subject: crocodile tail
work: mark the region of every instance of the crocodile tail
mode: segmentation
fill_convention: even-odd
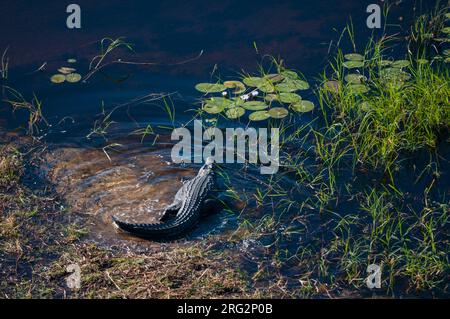
[[[142,224],[138,224],[130,223],[122,221],[118,218],[116,216],[112,216],[113,224],[120,229],[130,233],[134,233],[138,232],[138,229],[141,228],[145,227],[147,225]]]
[[[161,226],[160,224],[156,224],[130,223],[122,221],[118,218],[116,216],[112,216],[112,219],[115,226],[122,230],[126,232],[140,237],[149,238],[157,238],[166,236],[170,234],[171,228],[166,226]]]

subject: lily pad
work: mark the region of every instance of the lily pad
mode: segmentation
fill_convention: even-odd
[[[360,54],[356,53],[352,53],[351,54],[347,54],[343,57],[347,60],[352,61],[364,61],[364,56]]]
[[[233,100],[222,97],[212,97],[212,98],[205,100],[205,104],[214,105],[224,108],[227,108],[235,106],[236,102]]]
[[[264,79],[259,77],[247,77],[243,79],[244,84],[251,87],[257,87],[263,83],[264,81]]]
[[[298,103],[293,104],[290,106],[292,110],[293,110],[296,112],[303,113],[312,111],[314,108],[314,103],[310,101],[304,100],[303,100]]]
[[[282,92],[288,93],[293,92],[300,90],[306,90],[310,88],[309,84],[305,81],[297,79],[291,79],[287,78],[282,82],[276,85],[275,88],[277,91]]]
[[[245,103],[247,102],[240,97],[236,97],[232,99],[231,100],[233,104],[234,105],[229,105],[232,106],[241,106]]]
[[[280,93],[279,98],[280,101],[284,103],[297,103],[301,101],[302,99],[300,95],[293,93]]]
[[[360,84],[365,82],[366,80],[367,82],[367,77],[361,74],[358,74],[355,73],[351,74],[347,74],[349,75],[345,76],[345,80],[349,83],[356,84]]]
[[[387,60],[380,60],[379,62],[379,66],[384,67],[392,65],[393,61]]]
[[[401,81],[406,81],[410,80],[412,76],[411,75],[411,74],[406,72],[402,72],[398,74],[398,79]]]
[[[349,85],[349,89],[351,93],[356,94],[363,94],[368,92],[369,90],[370,89],[366,86],[361,84],[351,84],[353,85]]]
[[[265,79],[263,79],[263,81],[257,87],[259,90],[265,93],[271,93],[275,91],[275,88],[273,84],[269,80]]]
[[[248,110],[252,110],[255,111],[259,110],[263,110],[269,107],[268,106],[266,103],[265,103],[261,101],[248,101],[250,102],[246,102],[241,106],[244,108]]]
[[[341,86],[340,82],[333,80],[329,80],[331,81],[326,81],[323,85],[324,90],[329,91],[327,92],[337,93],[341,90]]]
[[[364,62],[362,61],[347,61],[343,63],[343,66],[348,69],[359,68],[365,67],[364,66]]]
[[[210,114],[216,114],[221,113],[224,109],[224,107],[220,105],[215,104],[211,104],[205,103],[202,109],[206,112]]]
[[[76,71],[76,69],[74,68],[66,67],[62,67],[58,69],[58,73],[59,71],[62,74],[66,74],[64,75],[70,74]]]
[[[446,27],[442,29],[442,32],[448,34],[450,34],[450,27]]]
[[[406,81],[410,79],[412,75],[398,68],[386,68],[388,69],[381,70],[379,74],[381,78],[387,81]]]
[[[380,74],[398,74],[402,72],[404,72],[399,68],[389,67],[391,68],[386,68],[382,70],[379,71]]]
[[[50,78],[50,80],[51,82],[56,83],[62,83],[66,80],[66,76],[62,74],[56,74],[54,75]]]
[[[418,59],[417,62],[419,64],[427,64],[430,62],[426,59]]]
[[[226,81],[223,83],[225,87],[229,88],[234,89],[233,92],[235,94],[239,94],[245,92],[246,88],[245,86],[242,82],[238,81]]]
[[[226,88],[226,86],[222,84],[216,83],[200,83],[195,86],[195,89],[203,93],[215,93],[224,91]]]
[[[252,121],[261,121],[266,120],[271,117],[271,116],[268,111],[255,111],[257,112],[253,112],[249,115],[249,119]]]
[[[285,76],[281,74],[269,74],[265,76],[266,79],[273,83],[277,83],[283,81],[285,78]]]
[[[289,113],[287,109],[282,107],[274,107],[276,108],[271,108],[268,112],[272,118],[279,119],[286,117]]]
[[[257,88],[263,92],[268,93],[270,93],[274,91],[274,87],[272,83],[267,79],[266,78],[254,77],[248,77],[243,79],[243,82],[248,86]]]
[[[276,94],[267,94],[264,99],[266,100],[264,101],[270,102],[268,103],[275,101],[279,100],[278,99],[278,95]]]
[[[294,71],[288,70],[284,70],[286,71],[282,71],[281,73],[285,78],[293,80],[299,79],[299,78],[298,74]]]
[[[240,117],[245,114],[245,109],[241,107],[232,107],[234,108],[229,108],[225,113],[228,118],[231,119],[236,119]]]
[[[76,73],[73,73],[66,75],[66,81],[71,83],[75,83],[81,80],[81,78],[82,78],[80,74]]]
[[[393,62],[392,67],[397,68],[401,68],[408,67],[410,64],[411,63],[407,60],[398,60]]]

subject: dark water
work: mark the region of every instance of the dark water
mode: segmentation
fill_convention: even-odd
[[[65,2],[2,1],[0,13],[0,49],[9,46],[10,74],[7,85],[16,88],[29,98],[35,93],[43,101],[44,115],[52,126],[43,130],[41,137],[49,146],[41,171],[65,197],[76,212],[89,217],[92,239],[106,245],[125,244],[138,249],[161,244],[138,240],[117,233],[109,221],[112,215],[142,222],[154,221],[179,187],[182,179],[194,176],[199,165],[180,166],[170,162],[170,130],[158,129],[160,137],[154,146],[152,137],[146,138],[142,144],[140,137],[129,133],[147,126],[180,126],[190,121],[200,94],[193,89],[196,83],[210,80],[213,69],[222,79],[234,78],[242,69],[255,73],[263,55],[282,57],[288,67],[302,71],[312,84],[325,65],[330,51],[334,49],[340,31],[352,17],[360,49],[372,32],[365,25],[367,4],[377,1],[177,1],[77,1],[82,10],[82,27],[79,31],[66,29]],[[224,242],[238,230],[238,219],[255,221],[268,213],[283,219],[286,226],[300,227],[303,222],[290,215],[280,217],[270,208],[257,208],[252,197],[256,188],[265,185],[257,168],[232,165],[225,169],[235,189],[244,197],[252,199],[246,208],[244,201],[235,203],[234,214],[225,211],[205,219],[188,239],[195,240],[209,236]],[[84,83],[55,85],[50,83],[49,77],[70,58],[77,58],[75,66],[82,75],[87,73],[90,59],[99,52],[98,40],[104,37],[115,37],[124,36],[134,44],[135,54],[121,52],[124,60],[170,64],[195,57],[203,50],[203,55],[194,61],[180,65],[140,66],[109,66]],[[406,27],[420,7],[429,8],[434,1],[423,1],[417,7],[414,1],[400,1],[390,10],[391,32],[406,33]],[[102,110],[102,103],[108,111],[121,105],[111,118],[114,122],[108,130],[107,141],[101,137],[86,138]],[[270,234],[257,242],[248,239],[241,244],[242,260],[251,267],[253,259],[271,243],[275,234]],[[169,118],[160,101],[143,103],[145,95],[170,93],[176,109],[175,124]],[[2,104],[3,127],[12,130],[23,123],[25,113],[17,112],[12,115],[7,105]],[[302,203],[309,193],[287,177],[283,182],[288,189],[296,188],[295,200]],[[294,234],[278,248],[294,248],[305,243],[306,238]],[[112,143],[119,143],[118,151],[108,150],[111,162],[101,148]],[[296,118],[297,126],[312,119],[314,114]],[[317,214],[309,219],[318,224],[326,222]],[[45,70],[33,72],[46,62]],[[284,269],[287,276],[294,270]]]

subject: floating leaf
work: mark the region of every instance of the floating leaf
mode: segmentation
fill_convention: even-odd
[[[364,61],[364,56],[360,55],[362,54],[354,53],[350,53],[352,54],[347,54],[343,57],[346,59],[350,61]]]
[[[400,68],[396,68],[392,67],[390,68],[386,68],[382,70],[379,71],[380,74],[398,74],[402,72],[403,72]]]
[[[386,68],[388,69],[380,70],[379,74],[381,78],[387,81],[406,81],[410,79],[411,75],[408,73],[398,68]]]
[[[304,100],[303,100],[298,103],[293,104],[290,106],[293,111],[303,113],[312,111],[314,108],[314,103],[310,101]]]
[[[418,59],[417,62],[419,64],[427,64],[430,62],[426,59]]]
[[[284,103],[297,103],[301,101],[302,99],[300,95],[293,93],[280,93],[279,98],[280,101]]]
[[[406,72],[402,72],[398,74],[398,79],[402,81],[406,81],[410,80],[412,76],[410,76],[412,75]]]
[[[349,85],[349,90],[354,94],[363,94],[368,92],[369,90],[367,86],[360,84],[351,84],[353,85]]]
[[[305,81],[297,79],[292,79],[286,78],[284,81],[276,85],[275,88],[277,91],[282,92],[288,93],[293,92],[300,90],[305,90],[309,89],[309,84]]]
[[[366,80],[367,82],[367,77],[363,75],[354,73],[356,74],[347,74],[349,75],[345,76],[345,80],[349,83],[356,84],[360,84],[365,82]]]
[[[288,70],[284,70],[286,71],[282,71],[281,73],[285,78],[293,80],[299,79],[299,78],[298,74],[294,71]]]
[[[264,79],[259,77],[247,77],[243,79],[244,84],[251,87],[257,87],[263,83],[264,81]]]
[[[226,81],[223,83],[225,87],[229,88],[234,89],[233,92],[235,94],[239,94],[245,92],[246,88],[245,86],[242,82],[238,81]]]
[[[66,75],[66,81],[71,83],[75,83],[81,80],[81,78],[82,78],[80,74],[76,73],[73,73]]]
[[[257,87],[259,90],[265,93],[270,93],[274,92],[275,88],[273,84],[269,80],[265,79],[262,80],[264,81],[260,83]]]
[[[450,13],[446,13],[445,16],[447,19],[450,19]]]
[[[283,81],[285,78],[286,77],[281,74],[269,74],[265,76],[266,79],[273,83],[277,83]]]
[[[393,61],[392,67],[397,68],[401,68],[408,67],[410,64],[411,63],[407,60],[398,60],[394,62]]]
[[[384,67],[392,65],[393,61],[387,60],[380,60],[379,62],[379,66]]]
[[[54,75],[50,78],[50,80],[51,82],[56,83],[63,83],[66,79],[65,75],[61,74],[56,74]]]
[[[72,64],[77,62],[77,60],[72,58],[70,59],[68,59],[67,62]]]
[[[230,100],[232,101],[234,105],[230,105],[233,106],[241,106],[245,103],[245,99],[244,101],[241,97],[237,97]]]
[[[442,32],[448,34],[450,34],[450,27],[446,27],[442,29]]]
[[[271,108],[268,112],[272,118],[279,119],[286,117],[289,113],[287,109],[282,107],[274,107],[276,108]]]
[[[74,68],[66,67],[62,67],[58,69],[58,73],[59,72],[66,75],[69,74],[70,74],[76,71],[76,69]]]
[[[255,111],[257,112],[253,112],[249,115],[249,119],[252,121],[260,121],[265,120],[271,117],[271,116],[268,111]]]
[[[228,99],[223,97],[213,97],[204,101],[206,102],[204,103],[211,105],[216,105],[220,107],[227,108],[235,106],[236,103],[235,100]]]
[[[343,63],[343,65],[344,67],[350,69],[356,68],[360,68],[364,67],[364,62],[362,61],[347,61]]]
[[[195,86],[195,89],[203,93],[215,93],[224,91],[226,88],[226,86],[225,85],[216,83],[217,84],[211,83],[200,83]]]
[[[232,107],[234,108],[229,108],[225,113],[228,118],[231,119],[236,119],[240,117],[245,114],[245,109],[241,107]]]
[[[340,82],[333,80],[329,80],[331,81],[328,81],[323,84],[323,88],[327,91],[334,93],[339,93],[340,89],[341,91],[341,86]]]
[[[268,106],[266,103],[265,103],[261,101],[248,101],[250,102],[246,102],[241,106],[244,108],[248,110],[252,110],[255,111],[259,110],[263,110],[269,107]]]
[[[243,82],[248,86],[257,88],[263,92],[268,93],[270,93],[274,91],[274,87],[272,83],[267,79],[266,78],[254,77],[248,77],[243,79]]]
[[[264,99],[268,102],[278,101],[276,100],[278,100],[278,95],[274,94],[267,94]]]
[[[224,107],[220,105],[215,104],[211,104],[205,103],[202,109],[206,112],[210,114],[216,114],[221,113],[224,109]]]

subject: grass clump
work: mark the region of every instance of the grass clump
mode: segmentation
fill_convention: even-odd
[[[401,67],[383,67],[381,62],[389,59],[383,55],[387,40],[383,39],[368,47],[365,52],[366,64],[359,70],[362,82],[355,90],[355,84],[345,82],[345,77],[349,76],[345,68],[341,49],[330,66],[333,71],[331,76],[323,75],[323,82],[336,81],[339,85],[339,90],[332,91],[322,86],[319,91],[319,101],[326,121],[325,136],[332,136],[328,142],[339,145],[338,151],[332,155],[337,158],[349,155],[353,156],[353,166],[361,164],[369,168],[379,169],[390,173],[400,157],[423,148],[434,149],[438,143],[448,132],[450,125],[450,108],[448,107],[450,99],[450,75],[448,69],[442,63],[430,64],[417,64],[413,57],[409,56],[410,64],[397,64]],[[324,153],[325,149],[318,149],[319,154]],[[338,134],[326,134],[331,131]]]
[[[20,153],[17,149],[5,146],[0,148],[0,188],[4,189],[9,188],[15,183],[17,183],[23,173],[22,158]]]

